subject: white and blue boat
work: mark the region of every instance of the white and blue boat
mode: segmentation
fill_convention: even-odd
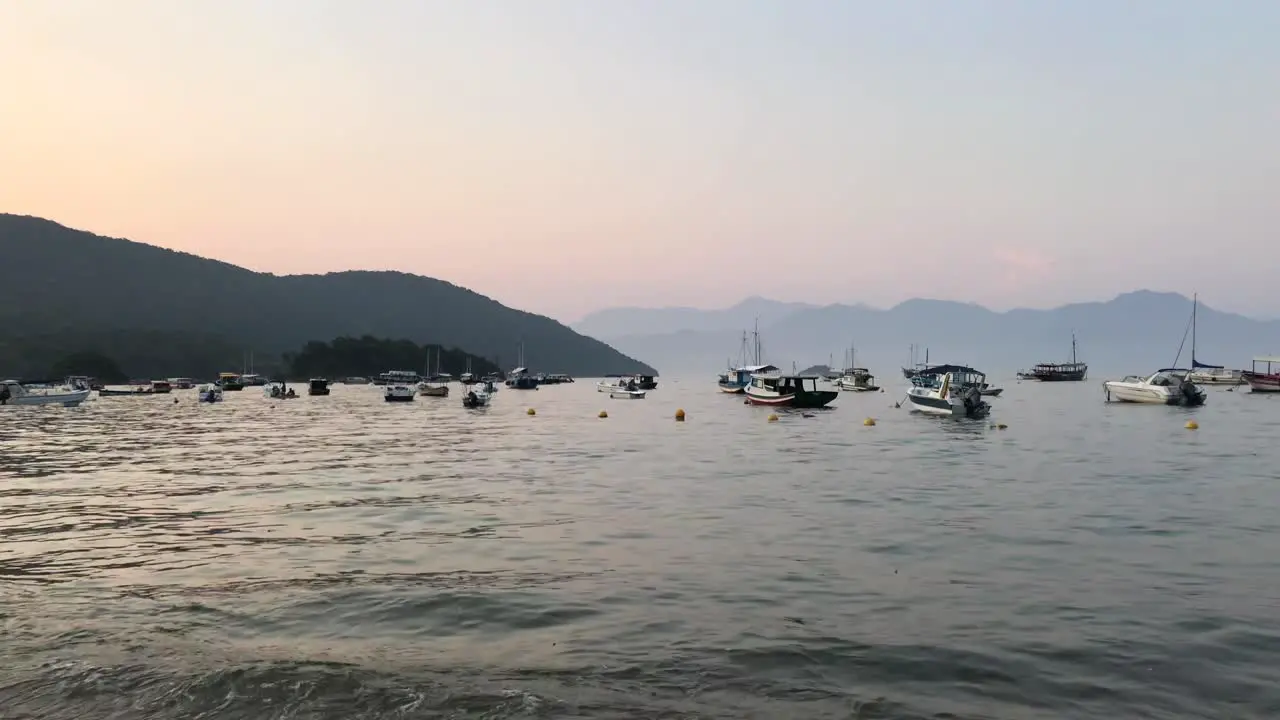
[[[722,392],[732,394],[742,394],[751,383],[752,376],[756,374],[766,374],[780,371],[776,366],[766,365],[754,365],[732,368],[719,376],[718,386]]]

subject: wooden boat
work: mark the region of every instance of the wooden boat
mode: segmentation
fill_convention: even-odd
[[[217,385],[221,387],[223,391],[241,391],[245,386],[239,374],[233,373],[220,373]]]
[[[1067,363],[1043,363],[1035,365],[1029,373],[1019,373],[1020,379],[1031,379],[1048,382],[1083,381],[1087,375],[1087,363],[1078,362],[1076,338],[1072,332],[1072,344],[1071,361]]]
[[[1242,373],[1243,380],[1249,384],[1252,392],[1263,393],[1271,393],[1280,392],[1280,356],[1262,356],[1253,358],[1252,369]],[[1258,364],[1265,364],[1265,371],[1258,372]]]
[[[755,405],[802,408],[823,408],[838,397],[838,391],[817,389],[818,377],[770,374],[757,374],[751,376],[751,383],[744,391],[747,403]]]

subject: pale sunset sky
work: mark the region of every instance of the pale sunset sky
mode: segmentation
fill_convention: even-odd
[[[1274,317],[1280,292],[1280,3],[1269,0],[366,0],[0,0],[0,211],[46,217],[70,226],[186,251],[276,273],[392,268],[447,279],[517,307],[573,321],[593,309],[619,305],[724,307],[750,295],[816,302],[865,302],[883,307],[914,296],[973,301],[998,309],[1100,299],[1138,288],[1198,293],[1211,306]]]

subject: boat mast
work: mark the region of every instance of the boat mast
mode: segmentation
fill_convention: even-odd
[[[1199,293],[1193,292],[1192,295],[1192,370],[1196,369],[1196,312],[1199,308]]]
[[[1071,360],[1073,365],[1077,363],[1077,355],[1076,338],[1073,330],[1072,332],[1072,353]]]

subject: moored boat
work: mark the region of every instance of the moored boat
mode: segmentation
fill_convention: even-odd
[[[748,404],[800,408],[822,408],[838,397],[838,391],[818,389],[818,376],[804,376],[769,374],[753,374],[750,382],[744,392]]]
[[[597,392],[608,393],[620,390],[623,391],[633,391],[642,389],[634,376],[620,375],[608,375],[597,383]]]
[[[875,382],[875,378],[867,369],[854,367],[846,369],[835,383],[840,390],[855,392],[872,392],[881,389]]]
[[[241,391],[245,386],[239,374],[235,373],[220,373],[219,378],[216,384],[224,391]]]
[[[60,405],[67,407],[74,407],[85,401],[93,391],[86,387],[60,387],[38,388],[12,380],[0,381],[0,405],[9,406]]]
[[[938,384],[915,384],[908,390],[907,399],[913,410],[930,414],[957,417],[978,418],[985,417],[990,411],[991,405],[983,400],[978,386],[960,373],[947,372],[942,375]]]
[[[1244,384],[1245,380],[1241,370],[1228,369],[1223,366],[1204,363],[1200,362],[1196,356],[1197,336],[1198,295],[1193,295],[1193,310],[1191,322],[1191,366],[1186,379],[1198,385],[1227,385],[1232,386]]]
[[[754,365],[732,368],[719,376],[718,386],[722,392],[732,394],[742,394],[750,383],[753,374],[767,374],[779,372],[779,368],[772,365]]]
[[[263,386],[263,392],[265,397],[276,399],[293,399],[297,397],[297,392],[282,381],[271,381]]]
[[[393,384],[384,386],[384,400],[388,402],[410,402],[414,400],[415,393],[413,386],[398,384]]]
[[[169,378],[168,381],[173,389],[178,390],[185,390],[194,388],[196,386],[196,382],[190,378],[176,377],[178,378]]]
[[[328,379],[323,378],[311,378],[309,381],[308,394],[312,396],[328,396],[331,392]]]
[[[610,398],[615,399],[644,399],[647,391],[638,389],[629,390],[629,389],[618,388],[610,391]]]
[[[1280,392],[1280,356],[1262,356],[1253,358],[1252,369],[1242,373],[1242,379],[1250,385],[1251,392],[1262,393],[1271,393]],[[1259,364],[1265,365],[1265,370],[1260,372],[1258,368]]]
[[[223,401],[223,388],[216,384],[212,383],[198,386],[197,391],[197,398],[200,403],[211,403]]]
[[[419,395],[426,397],[447,397],[449,394],[449,386],[443,382],[433,381],[425,381],[417,384],[417,391]]]
[[[638,389],[643,390],[652,390],[657,388],[658,384],[655,376],[643,374],[635,374],[633,378]]]
[[[935,388],[939,387],[944,376],[948,374],[952,376],[951,382],[953,386],[966,388],[973,387],[983,396],[997,397],[1002,393],[1003,388],[993,387],[987,383],[985,373],[970,367],[947,364],[920,368],[911,379],[912,385],[916,387]]]
[[[1106,402],[1120,402],[1188,406],[1199,406],[1204,404],[1206,395],[1204,391],[1188,379],[1189,371],[1185,369],[1168,368],[1157,371],[1148,376],[1129,375],[1120,380],[1108,380],[1103,383]]]
[[[1087,364],[1078,360],[1076,338],[1072,332],[1072,342],[1071,361],[1066,363],[1043,363],[1035,365],[1029,373],[1018,373],[1019,379],[1033,379],[1045,382],[1083,381],[1087,375]]]
[[[496,387],[492,381],[483,381],[480,383],[474,383],[468,386],[462,397],[462,403],[464,408],[475,409],[489,406],[491,401],[492,395],[496,390]]]

